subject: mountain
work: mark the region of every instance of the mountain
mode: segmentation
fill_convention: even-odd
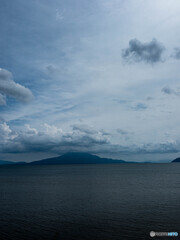
[[[72,152],[64,154],[64,155],[52,158],[45,159],[37,161],[34,161],[28,164],[38,165],[45,164],[98,164],[115,163],[125,163],[125,161],[121,160],[117,160],[106,158],[102,158],[95,155],[90,154],[86,153],[78,152]]]
[[[180,162],[180,157],[178,158],[177,158],[171,162],[177,162],[175,163]]]

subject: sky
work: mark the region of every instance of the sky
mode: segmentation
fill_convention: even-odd
[[[0,17],[1,30],[0,41],[0,160],[31,161],[48,157],[61,155],[69,151],[88,152],[100,156],[139,162],[145,161],[166,162],[180,156],[180,34],[180,0],[137,0],[54,0],[50,2],[46,0],[34,0],[30,1],[18,0],[1,0]]]

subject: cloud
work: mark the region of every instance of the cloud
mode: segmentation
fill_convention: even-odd
[[[29,102],[31,99],[32,101],[33,96],[30,90],[27,88],[15,82],[14,82],[12,74],[8,71],[4,69],[0,68],[0,103],[1,105],[5,105],[5,96],[12,97],[21,102]],[[3,98],[2,96],[3,94]]]
[[[58,71],[57,67],[56,67],[52,64],[48,64],[50,65],[47,65],[45,69],[48,75],[52,76],[53,75],[57,73]]]
[[[117,132],[122,135],[127,135],[128,133],[128,132],[121,129],[117,129]]]
[[[149,96],[145,99],[148,101],[154,100],[153,99],[153,97]]]
[[[61,21],[65,18],[64,17],[65,10],[64,8],[61,12],[59,9],[56,9],[56,20],[59,21],[57,20]]]
[[[91,151],[99,146],[105,145],[109,143],[107,136],[103,132],[97,131],[86,131],[86,129],[78,130],[80,129],[74,127],[69,131],[64,132],[62,129],[55,126],[54,125],[44,124],[42,129],[43,130],[39,131],[35,128],[30,127],[29,125],[25,125],[21,131],[17,132],[13,131],[5,122],[0,125],[0,132],[1,136],[0,153],[17,153],[40,152],[48,152],[56,154],[61,154],[68,151]]]
[[[138,111],[139,110],[144,110],[148,108],[144,103],[138,103],[135,107],[134,109]]]
[[[174,93],[174,91],[169,87],[164,87],[163,89],[162,87],[162,92],[169,95]]]
[[[180,141],[170,140],[164,142],[156,143],[137,144],[133,144],[125,146],[118,144],[114,144],[105,136],[100,131],[96,131],[93,133],[86,133],[83,131],[75,130],[74,131],[72,127],[69,131],[64,131],[60,128],[53,125],[45,124],[42,129],[38,131],[37,129],[26,124],[22,130],[16,131],[10,128],[10,126],[5,122],[0,124],[0,154],[6,153],[13,154],[28,154],[32,153],[35,154],[40,153],[45,154],[60,155],[65,153],[69,151],[75,151],[88,152],[94,154],[100,155],[113,156],[118,159],[122,156],[126,156],[130,160],[134,155],[138,155],[159,154],[176,153],[180,152]],[[119,133],[126,137],[127,133],[119,128]]]
[[[164,46],[155,39],[151,39],[153,40],[147,43],[143,43],[136,39],[133,39],[129,41],[129,47],[125,49],[122,50],[122,58],[128,62],[138,62],[155,63],[161,61],[162,61],[162,54],[165,49]]]
[[[174,53],[170,56],[178,60],[180,59],[180,48],[174,48]]]
[[[0,143],[2,146],[7,144],[8,143],[16,137],[16,133],[15,135],[14,132],[10,129],[9,124],[8,126],[6,122],[2,122],[4,123],[0,123],[0,134],[1,138],[0,139]]]
[[[31,128],[29,124],[26,124],[25,126],[27,130],[26,131],[27,134],[30,134],[34,135],[38,134],[38,132],[35,128]]]
[[[180,91],[178,90],[174,90],[167,86],[163,88],[162,89],[161,91],[165,94],[169,95],[173,95],[180,96]]]
[[[0,126],[0,135],[4,137],[10,136],[8,135],[12,132],[9,126],[4,122],[5,123],[1,123]]]
[[[73,130],[83,132],[89,134],[94,134],[98,132],[96,131],[91,127],[87,125],[83,124],[75,124],[71,127],[73,127]]]
[[[169,140],[169,141],[162,142],[157,144],[151,143],[144,144],[138,148],[136,150],[137,153],[144,153],[146,154],[151,153],[155,154],[172,153],[176,153],[180,152],[180,142],[178,141],[173,140]]]
[[[140,103],[136,103],[130,106],[130,110],[131,109],[135,111],[142,111],[147,109],[149,107],[147,105],[142,102],[138,102]]]
[[[0,96],[0,105],[6,105],[6,101],[5,96],[4,97],[1,93]]]

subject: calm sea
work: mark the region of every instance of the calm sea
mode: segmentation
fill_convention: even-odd
[[[150,231],[177,232],[180,234],[180,163],[172,164],[133,164],[87,165],[65,165],[43,166],[6,166],[0,167],[0,240],[87,240],[105,240],[152,239],[149,235]],[[158,238],[153,239],[180,239],[180,237],[169,238],[165,237]]]

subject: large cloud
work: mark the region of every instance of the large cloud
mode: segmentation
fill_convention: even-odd
[[[0,153],[47,153],[60,155],[69,151],[77,151],[86,152],[103,155],[106,154],[117,156],[125,155],[130,157],[136,154],[157,154],[176,153],[180,152],[180,141],[168,141],[162,142],[158,144],[150,143],[139,145],[124,146],[117,144],[112,144],[106,135],[105,137],[102,131],[87,131],[88,126],[82,125],[77,128],[73,126],[70,130],[66,132],[59,128],[53,125],[44,124],[44,126],[40,131],[25,124],[24,130],[16,132],[8,126],[6,122],[0,124]],[[119,130],[119,133],[126,134],[126,131]]]
[[[162,61],[162,54],[165,49],[164,46],[155,39],[152,40],[152,41],[145,43],[143,43],[136,39],[133,39],[129,41],[129,47],[125,49],[122,50],[122,55],[123,59],[129,62],[133,62],[131,61],[138,62],[143,61],[147,63],[155,63],[161,61]]]
[[[13,97],[14,98],[19,101],[24,102],[29,102],[33,97],[33,96],[30,90],[27,88],[15,82],[14,81],[11,73],[8,71],[4,69],[0,68],[0,105],[5,105],[5,96]]]
[[[108,138],[104,134],[104,132],[98,131],[87,131],[84,125],[77,128],[73,126],[72,130],[64,132],[61,128],[57,128],[56,126],[52,125],[45,124],[42,130],[40,131],[27,125],[25,125],[24,131],[14,132],[5,122],[0,124],[0,132],[1,136],[0,145],[0,153],[15,153],[20,152],[18,153],[29,152],[49,152],[59,154],[69,151],[91,151],[97,147],[108,144],[109,142]]]

